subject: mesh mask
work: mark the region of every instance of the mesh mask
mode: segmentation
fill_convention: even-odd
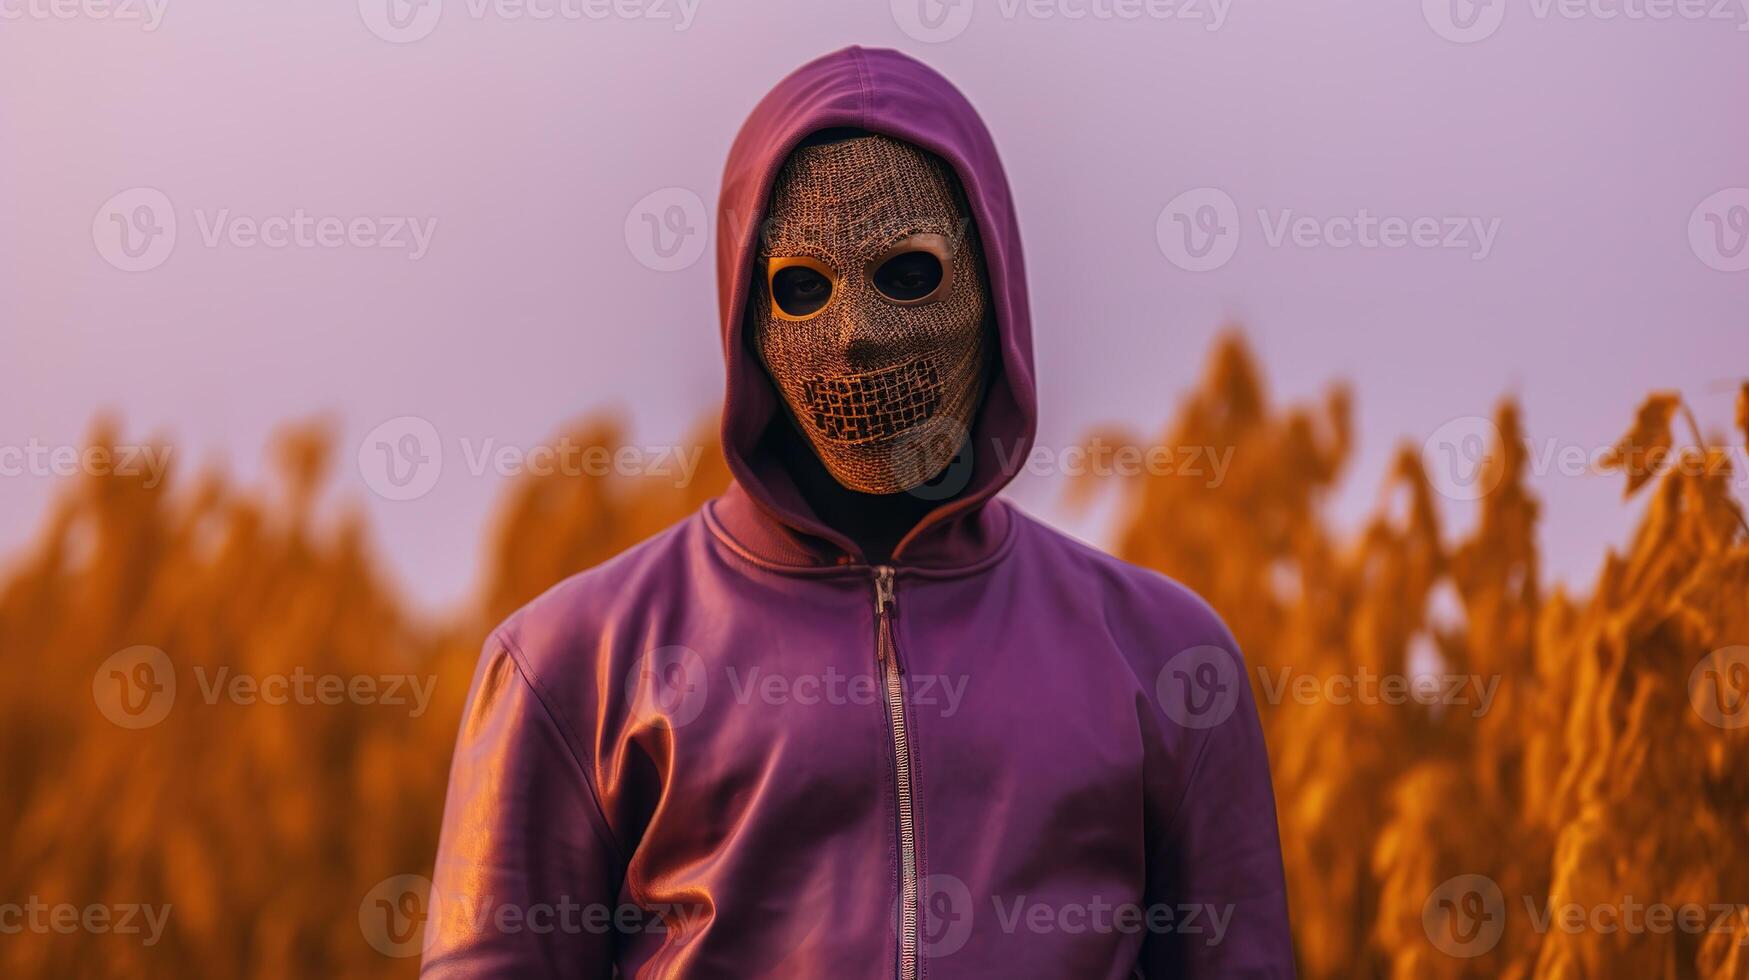
[[[985,384],[985,272],[973,225],[954,176],[945,163],[910,144],[884,136],[867,135],[803,146],[791,154],[775,181],[751,291],[755,348],[796,422],[832,476],[851,490],[884,494],[909,490],[936,477],[964,443]]]

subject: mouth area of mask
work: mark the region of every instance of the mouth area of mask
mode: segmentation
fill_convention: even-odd
[[[838,444],[864,444],[894,438],[915,428],[939,412],[943,398],[943,387],[939,371],[929,358],[916,358],[889,368],[870,372],[813,376],[803,382],[806,408],[820,437]]]

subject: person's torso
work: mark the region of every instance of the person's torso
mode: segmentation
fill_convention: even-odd
[[[1128,977],[1142,940],[1148,819],[1144,779],[1154,681],[1134,652],[1168,639],[1142,635],[1164,579],[1122,565],[1021,518],[996,552],[965,568],[928,571],[896,566],[885,590],[880,568],[783,569],[748,560],[697,516],[642,548],[543,597],[510,624],[559,706],[578,726],[606,817],[626,855],[623,902],[649,911],[618,943],[621,975],[663,977],[908,976],[901,963],[914,943],[920,977]],[[890,637],[882,641],[882,596]]]

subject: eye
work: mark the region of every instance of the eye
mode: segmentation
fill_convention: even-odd
[[[917,250],[903,252],[888,259],[876,269],[873,278],[874,286],[887,298],[901,302],[917,301],[927,297],[939,287],[944,275],[942,262],[930,251]]]
[[[832,294],[832,282],[818,270],[804,265],[790,265],[776,271],[772,276],[770,285],[773,303],[785,314],[792,317],[804,317],[816,312],[826,305]]]

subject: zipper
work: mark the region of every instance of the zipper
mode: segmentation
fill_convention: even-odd
[[[893,748],[900,857],[899,882],[900,887],[899,976],[902,980],[915,980],[918,974],[919,930],[919,894],[911,764],[902,678],[904,671],[894,640],[892,618],[896,615],[895,568],[883,565],[874,568],[877,629],[876,654],[881,671]]]

